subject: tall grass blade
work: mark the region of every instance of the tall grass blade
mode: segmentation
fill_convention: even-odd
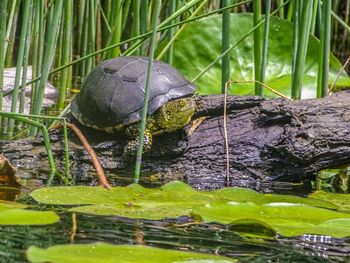
[[[283,19],[284,19],[285,14],[284,13],[284,8],[281,8],[279,12],[279,17]],[[278,8],[279,6],[284,5],[284,0],[277,0],[277,4]],[[268,13],[266,9],[265,12],[266,13]],[[267,3],[264,4],[267,6]],[[271,6],[271,2],[269,5]]]
[[[270,19],[271,0],[266,0],[265,5],[265,21],[264,34],[262,51],[262,55],[261,72],[261,83],[264,83],[265,79],[265,75],[267,63],[269,37]],[[264,91],[262,87],[260,87],[261,91],[261,94],[259,95],[263,95]]]
[[[96,39],[96,15],[97,5],[95,0],[90,0],[89,2],[90,4],[89,9],[88,38],[88,54],[89,54],[95,51]],[[91,56],[89,60],[88,58],[88,62],[87,67],[85,72],[90,72],[93,67],[94,69],[95,65],[95,58]]]
[[[140,9],[141,5],[140,0],[134,0],[133,3],[133,16],[132,33],[132,37],[139,36],[140,34]],[[140,50],[136,53],[139,55],[141,55],[141,50]]]
[[[317,92],[317,97],[323,97],[327,95],[328,89],[329,62],[330,52],[330,45],[331,23],[332,0],[323,0],[322,9],[323,24],[320,41],[321,46],[320,51],[320,58],[318,71]]]
[[[84,21],[88,21],[89,17],[89,13],[90,7],[89,2],[85,2],[87,3],[84,6],[83,14],[84,20],[82,26],[82,37],[80,51],[81,56],[86,56],[88,53],[88,30],[89,24],[84,22]],[[88,70],[88,65],[87,65],[90,58],[86,59],[88,60],[84,60],[80,66],[80,76],[85,76]]]
[[[261,72],[262,40],[262,34],[261,27],[257,27],[255,31],[254,32],[254,80],[262,82],[261,79]],[[253,3],[253,25],[255,26],[261,22],[261,1],[259,0],[254,0]],[[262,89],[261,85],[257,82],[256,84],[255,82],[255,94],[258,95],[262,95]]]
[[[5,46],[6,38],[5,40],[6,34],[6,22],[2,22],[4,23],[0,23],[0,111],[2,111],[3,92],[4,76],[4,71],[5,55],[6,49],[5,51]],[[7,0],[2,0],[0,3],[0,21],[7,21]],[[1,125],[1,121],[2,121],[0,116],[0,127]]]
[[[195,5],[202,0],[191,0],[191,1],[187,3],[184,5],[173,14],[168,17],[159,25],[158,24],[158,28],[167,25],[174,19],[175,19],[189,10]],[[144,39],[137,42],[127,49],[123,54],[124,55],[130,55],[134,53],[146,40],[147,39]]]
[[[152,32],[150,47],[149,58],[147,72],[145,93],[144,104],[142,111],[142,117],[140,125],[139,142],[136,159],[135,169],[134,182],[138,184],[139,180],[141,167],[142,154],[143,146],[144,142],[143,142],[145,130],[147,113],[148,109],[148,103],[150,92],[150,83],[152,71],[153,63],[154,52],[156,47],[156,40],[157,24],[160,8],[160,1],[154,1],[153,6],[153,11]]]
[[[13,29],[13,24],[15,17],[15,11],[17,4],[17,0],[12,0],[11,5],[10,14],[9,12],[9,16],[8,20],[6,16],[5,15],[1,21],[7,21],[7,24],[6,23],[2,23],[1,27],[5,27],[6,36],[5,37],[6,41],[2,44],[4,44],[4,56],[6,56],[8,46],[11,32]],[[0,12],[5,12],[6,15],[6,13],[8,0],[2,0],[0,4]]]
[[[112,26],[112,31],[110,41],[107,43],[116,43],[120,42],[121,38],[122,28],[122,21],[123,1],[121,0],[113,0],[112,3],[111,18],[110,16],[111,21],[110,23]],[[111,58],[120,56],[120,49],[121,48],[117,47],[108,52],[107,58]]]
[[[226,10],[222,12],[222,53],[226,51],[230,46],[230,9],[226,9]],[[222,57],[222,65],[221,86],[221,93],[225,93],[226,84],[230,79],[231,74],[230,73],[230,55],[228,52],[226,55]],[[223,0],[223,7],[230,5],[231,0]]]
[[[171,43],[168,49],[167,56],[167,63],[171,65],[172,65],[173,61],[173,46]],[[170,0],[169,15],[172,15],[176,10],[176,0]],[[168,31],[167,37],[169,42],[173,39],[174,33],[174,27],[171,27]],[[170,23],[170,25],[173,25],[175,22],[175,20],[172,20]]]
[[[17,104],[18,100],[19,88],[20,81],[22,69],[24,57],[25,48],[27,40],[29,36],[29,34],[27,34],[29,20],[29,16],[31,7],[31,0],[26,0],[28,1],[24,1],[23,9],[23,13],[20,38],[18,54],[17,59],[16,69],[16,73],[14,87],[12,94],[11,112],[17,112]],[[10,138],[13,135],[15,120],[13,119],[9,119],[7,130],[7,134]]]
[[[311,23],[313,0],[308,1],[303,1],[301,17],[300,22],[300,31],[298,35],[297,45],[297,49],[295,55],[295,64],[293,64],[292,87],[291,93],[293,99],[300,99],[302,90],[302,79],[304,67],[308,44]],[[295,11],[296,13],[297,7]]]
[[[33,110],[33,114],[39,115],[41,111],[45,88],[47,83],[54,56],[54,51],[56,43],[58,31],[59,31],[59,24],[62,12],[63,0],[56,0],[54,8],[53,17],[50,30],[50,34],[46,44],[44,59],[43,63],[42,68],[41,76],[34,104]],[[37,132],[37,127],[31,125],[30,130],[30,135],[34,136]]]
[[[140,11],[140,33],[141,35],[146,33],[148,30],[148,19],[147,15],[148,11],[148,0],[141,0]],[[142,55],[143,55],[144,46],[141,44],[139,48],[139,54]],[[135,42],[134,44],[136,44]]]
[[[27,25],[27,33],[25,47],[24,51],[23,64],[22,70],[21,87],[20,94],[19,113],[23,113],[24,112],[25,104],[26,86],[27,78],[27,74],[29,58],[29,53],[31,42],[31,36],[30,34],[32,30],[32,16],[33,10],[32,5],[29,10],[29,17]]]
[[[318,13],[318,9],[320,2],[320,0],[314,0],[314,4],[312,10],[313,10],[312,13],[311,26],[310,30],[311,34],[315,35],[316,25],[318,24],[317,21],[320,16]]]
[[[65,0],[64,5],[64,9],[63,32],[63,36],[62,59],[62,64],[64,65],[68,63],[69,63],[70,55],[70,50],[72,31],[72,0]],[[68,77],[69,70],[68,69],[64,69],[61,73],[60,78],[59,93],[58,100],[56,106],[57,110],[62,110],[64,107],[65,96],[68,88],[69,88]]]
[[[35,0],[35,7],[34,22],[33,31],[32,36],[33,34],[32,48],[33,52],[32,53],[32,79],[36,78],[40,75],[42,62],[44,43],[44,0]],[[34,102],[38,87],[38,81],[32,84],[31,101]],[[30,114],[33,110],[33,103],[31,103],[30,108]]]
[[[12,63],[12,59],[16,34],[17,33],[17,29],[18,19],[20,4],[21,1],[17,0],[14,0],[12,3],[11,12],[7,26],[7,32],[6,37],[7,41],[6,46],[6,54],[5,67],[11,67]],[[14,14],[12,14],[12,7],[14,7]]]

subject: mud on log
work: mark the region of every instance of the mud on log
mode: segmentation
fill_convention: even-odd
[[[256,183],[276,181],[299,181],[308,178],[321,169],[350,163],[350,91],[344,91],[325,98],[290,102],[284,99],[266,100],[257,96],[240,97],[228,95],[227,104],[227,124],[231,180],[234,185],[248,185],[252,182]],[[175,179],[183,179],[195,187],[211,189],[225,186],[226,176],[226,164],[223,122],[223,95],[199,97],[200,105],[195,117],[208,116],[192,134],[188,134],[191,125],[180,131],[155,138],[152,150],[143,156],[142,176],[170,180]],[[122,155],[127,139],[122,135],[112,136],[80,126],[98,154],[110,180],[117,184],[122,175],[132,179],[134,162],[125,160]],[[18,168],[18,176],[27,177],[33,174],[45,177],[49,172],[43,140],[39,137],[35,139],[24,139],[10,142],[2,141],[0,145],[0,151]],[[88,155],[71,132],[70,137],[70,171],[81,181],[91,182],[93,167]],[[51,138],[58,167],[63,171],[63,147],[61,131],[51,131]]]

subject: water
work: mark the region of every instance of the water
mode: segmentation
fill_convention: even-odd
[[[86,215],[76,215],[77,225],[77,230],[75,234],[72,233],[72,215],[64,212],[59,223],[47,226],[30,226],[0,227],[0,262],[27,262],[24,252],[31,244],[41,247],[46,247],[57,244],[78,243],[88,243],[102,241],[117,244],[141,244],[163,248],[176,249],[229,256],[240,259],[240,262],[328,262],[328,260],[341,261],[345,259],[341,251],[327,255],[326,250],[318,251],[306,246],[302,246],[299,239],[291,239],[272,241],[263,241],[259,239],[245,239],[233,232],[228,230],[226,226],[213,224],[189,225],[185,227],[174,227],[175,221],[164,222],[144,220],[128,220],[116,217],[101,217]],[[327,244],[321,244],[324,248]]]
[[[50,207],[38,206],[28,196],[28,192],[20,192],[15,188],[8,187],[0,189],[0,198],[8,200],[14,200],[19,198],[18,202],[29,203],[35,210],[55,209],[60,216],[61,221],[53,225],[35,226],[0,226],[0,262],[26,262],[25,250],[32,245],[44,248],[58,244],[81,243],[88,243],[102,241],[114,244],[140,244],[157,247],[222,255],[235,258],[242,262],[348,262],[350,258],[350,250],[349,239],[338,239],[325,236],[307,235],[296,238],[285,238],[279,237],[275,240],[265,240],[258,238],[251,238],[243,237],[231,230],[226,225],[216,224],[191,224],[191,218],[181,217],[177,219],[159,221],[143,220],[134,220],[117,217],[107,217],[68,213],[58,207]],[[279,192],[292,192],[299,191],[302,197],[310,186],[308,185],[290,185],[290,188],[283,184]],[[73,231],[73,216],[76,217],[77,230]]]

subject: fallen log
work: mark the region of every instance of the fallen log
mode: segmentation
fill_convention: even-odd
[[[350,163],[350,91],[344,91],[325,98],[296,101],[292,102],[282,99],[266,100],[257,96],[227,96],[227,123],[230,182],[234,185],[247,185],[275,181],[297,182],[312,177],[314,173],[322,169]],[[200,96],[198,99],[200,103],[195,118],[208,117],[190,134],[191,124],[184,129],[177,132],[156,137],[151,151],[143,156],[141,177],[163,181],[182,178],[194,187],[210,189],[224,187],[226,180],[226,166],[223,106],[224,97],[220,95],[214,96]],[[122,135],[110,135],[75,124],[80,127],[98,155],[111,183],[116,185],[123,178],[132,178],[134,166],[133,160],[127,160],[121,155],[128,139]],[[45,179],[49,169],[46,158],[46,153],[40,136],[34,139],[24,139],[13,141],[1,141],[0,150],[17,169],[18,176],[25,177],[39,176]],[[87,153],[70,132],[70,172],[82,183],[90,183],[93,177],[94,169]],[[62,132],[55,130],[50,133],[58,169],[64,170]]]

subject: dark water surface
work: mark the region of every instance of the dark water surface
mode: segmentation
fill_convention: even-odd
[[[22,226],[0,227],[0,262],[26,262],[25,251],[30,245],[35,245],[43,248],[57,244],[78,243],[88,243],[102,241],[117,244],[141,244],[158,247],[223,255],[239,259],[242,262],[347,262],[350,247],[345,240],[331,239],[332,244],[322,242],[321,238],[315,236],[296,239],[282,239],[275,241],[265,241],[258,239],[251,239],[243,238],[222,225],[209,224],[195,225],[183,227],[174,227],[173,222],[166,222],[135,220],[127,220],[115,217],[103,217],[83,215],[76,215],[77,225],[77,232],[72,236],[72,214],[65,213],[60,215],[62,220],[57,224],[45,226]]]
[[[32,245],[44,248],[58,244],[81,243],[88,243],[100,241],[116,244],[142,244],[157,247],[222,255],[235,258],[242,262],[350,262],[350,239],[338,239],[325,236],[306,235],[298,238],[277,238],[277,240],[265,240],[258,238],[245,238],[230,230],[228,226],[217,224],[202,224],[198,225],[192,224],[190,218],[184,217],[172,220],[157,221],[143,220],[133,220],[117,217],[94,216],[75,213],[77,230],[72,230],[73,214],[65,212],[60,208],[37,206],[34,201],[27,197],[27,193],[22,193],[18,201],[24,203],[30,203],[32,209],[43,210],[55,210],[60,216],[61,220],[57,224],[41,226],[0,226],[0,262],[26,262],[25,250]],[[12,200],[18,198],[19,191],[12,188],[0,188],[0,198],[6,200]],[[308,186],[298,185],[297,190],[302,197],[307,192]],[[277,191],[283,193],[295,192],[295,189],[284,186]]]

